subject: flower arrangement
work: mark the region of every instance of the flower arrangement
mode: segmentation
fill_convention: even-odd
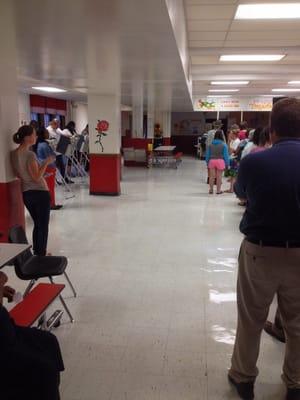
[[[102,142],[102,137],[107,136],[107,132],[109,128],[109,122],[105,120],[98,120],[98,121],[97,125],[95,129],[98,133],[97,134],[97,141],[94,143],[99,143],[99,144],[101,147],[103,153],[104,149]]]

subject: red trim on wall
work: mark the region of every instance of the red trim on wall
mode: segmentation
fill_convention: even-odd
[[[39,113],[57,114],[55,113],[65,115],[67,108],[67,104],[66,100],[59,99],[46,97],[45,96],[35,95],[30,95],[30,105],[32,112],[38,112],[39,109]]]
[[[90,194],[95,195],[120,195],[121,190],[120,187],[120,154],[90,154]]]
[[[25,229],[25,220],[24,207],[21,189],[19,180],[15,180],[10,182],[4,183],[0,183],[0,232],[4,235],[0,237],[0,242],[8,242],[8,233],[10,228],[15,225],[22,225]]]
[[[163,145],[169,146],[170,144],[171,146],[171,138],[170,137],[167,137],[163,138]]]
[[[122,148],[129,148],[131,147],[135,149],[143,149],[147,150],[147,145],[153,142],[153,139],[135,138],[130,138],[122,136]]]

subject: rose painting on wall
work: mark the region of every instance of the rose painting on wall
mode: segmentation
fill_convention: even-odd
[[[97,125],[95,129],[97,132],[97,139],[95,143],[98,143],[100,146],[103,153],[104,151],[104,147],[102,142],[102,138],[106,136],[107,136],[109,127],[109,122],[105,120],[98,120],[98,121]]]

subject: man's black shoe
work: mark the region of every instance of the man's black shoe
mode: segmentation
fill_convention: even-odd
[[[55,206],[51,206],[50,209],[53,210],[58,210],[62,208],[64,206],[62,205],[53,205]]]
[[[267,321],[264,326],[264,331],[271,336],[281,342],[284,343],[286,342],[285,337],[285,335],[283,329],[278,328],[275,330],[274,331],[275,324],[269,321]]]
[[[232,377],[228,375],[229,382],[235,387],[241,399],[246,400],[250,400],[254,399],[254,382],[243,382],[239,383],[235,381]]]
[[[287,390],[286,400],[300,400],[300,389],[297,388],[293,389],[291,388]]]
[[[72,184],[75,182],[71,180],[72,179],[66,178],[65,177],[65,182],[68,184]]]

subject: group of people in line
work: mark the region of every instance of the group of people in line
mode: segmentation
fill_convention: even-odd
[[[57,210],[63,206],[55,203],[55,183],[61,184],[58,179],[56,183],[56,170],[58,169],[62,178],[68,183],[74,183],[67,175],[67,170],[68,166],[63,154],[55,151],[58,147],[61,135],[70,139],[76,134],[75,123],[71,120],[62,131],[59,127],[59,123],[57,119],[53,119],[47,128],[38,126],[36,121],[31,121],[30,125],[24,125],[20,127],[13,137],[13,141],[19,145],[11,154],[11,160],[13,169],[15,174],[20,180],[24,204],[29,213],[32,218],[34,224],[32,241],[34,254],[43,256],[47,254],[47,250],[50,210]],[[88,136],[88,125],[82,134]]]
[[[269,133],[262,129],[255,131],[255,143],[247,145],[255,149],[269,147],[263,151],[251,151],[240,160],[234,190],[238,198],[245,200],[246,208],[240,224],[240,231],[244,236],[239,253],[238,262],[237,297],[238,319],[237,329],[230,370],[228,376],[230,382],[235,387],[240,398],[246,400],[254,400],[254,386],[258,374],[257,361],[259,354],[261,335],[263,330],[278,340],[285,343],[285,354],[282,372],[282,378],[287,388],[285,400],[300,400],[300,250],[300,99],[287,98],[276,102],[271,113]],[[267,321],[269,309],[276,295],[278,306],[274,322]]]
[[[227,177],[230,184],[229,188],[224,193],[233,193],[234,184],[236,179],[239,163],[246,155],[255,153],[264,150],[270,146],[270,135],[268,127],[259,127],[255,129],[248,129],[247,123],[243,122],[239,125],[236,124],[232,125],[227,133],[227,140],[222,127],[222,121],[218,120],[214,122],[213,127],[206,135],[206,150],[205,157],[208,169],[209,194],[213,194],[215,183],[217,188],[216,193],[221,194],[224,192],[221,190],[222,182],[222,178],[223,174]],[[245,205],[244,199],[240,199],[239,205]]]
[[[244,236],[238,258],[237,300],[238,320],[236,335],[228,378],[242,400],[254,400],[254,385],[259,372],[257,366],[262,330],[285,343],[285,354],[282,377],[287,389],[285,400],[300,400],[300,221],[300,99],[288,98],[279,101],[274,105],[270,120],[270,130],[258,128],[251,134],[245,129],[242,134],[234,125],[229,132],[229,146],[225,143],[224,134],[218,125],[207,148],[208,170],[215,170],[209,177],[217,180],[217,193],[221,193],[221,172],[230,165],[230,159],[237,156],[241,142],[245,142],[236,173],[233,189],[237,196],[245,201],[246,209],[240,224],[240,230]],[[59,400],[59,375],[64,367],[58,343],[53,335],[30,328],[21,328],[14,325],[2,304],[3,297],[11,298],[15,290],[6,286],[7,277],[0,271],[0,350],[6,362],[1,365],[2,388],[7,398],[22,398]],[[34,220],[33,250],[36,255],[45,255],[47,246],[47,227],[50,209],[50,196],[44,177],[47,167],[55,162],[55,157],[51,153],[41,164],[30,148],[36,144],[36,130],[31,126],[23,126],[14,136],[14,140],[20,146],[11,153],[13,166],[22,183],[24,203]],[[274,323],[267,321],[269,309],[276,295],[278,306]],[[16,386],[11,370],[20,372],[20,380]],[[11,397],[10,390],[17,394]]]

